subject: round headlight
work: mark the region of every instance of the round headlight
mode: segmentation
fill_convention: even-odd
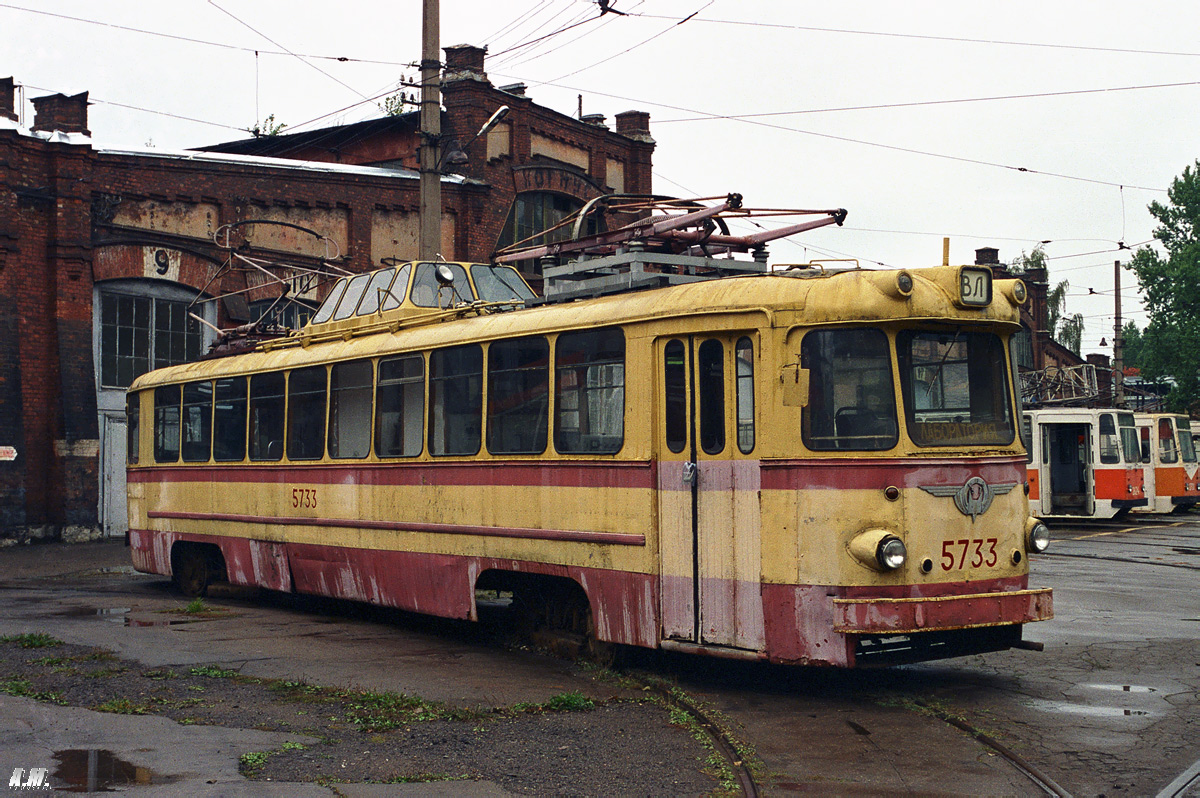
[[[1038,522],[1031,527],[1028,536],[1028,543],[1027,547],[1029,551],[1041,553],[1046,550],[1050,541],[1050,532],[1048,528],[1044,523]]]
[[[905,545],[898,537],[888,537],[881,540],[876,551],[876,559],[880,566],[887,570],[894,570],[903,566],[906,560],[907,553]]]
[[[902,295],[907,296],[912,293],[914,285],[912,276],[908,273],[903,271],[897,275],[897,289]]]

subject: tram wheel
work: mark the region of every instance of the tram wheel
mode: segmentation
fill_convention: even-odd
[[[177,589],[187,597],[202,597],[206,595],[209,584],[213,581],[214,570],[207,552],[202,549],[188,546],[172,553],[172,579]]]

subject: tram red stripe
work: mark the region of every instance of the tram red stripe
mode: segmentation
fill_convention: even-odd
[[[468,535],[489,537],[521,538],[558,541],[601,543],[620,545],[645,546],[645,536],[636,534],[595,532],[586,531],[426,523],[379,521],[355,519],[262,516],[238,514],[160,511],[150,511],[146,514],[151,518],[263,524],[274,526],[312,526],[385,530],[394,531]]]
[[[313,484],[375,486],[491,486],[620,488],[649,489],[655,484],[655,463],[647,461],[582,462],[576,461],[535,463],[503,461],[441,463],[422,461],[401,463],[282,465],[229,465],[159,466],[128,469],[128,481],[132,483],[162,483],[195,482],[265,484]]]
[[[821,460],[815,459],[762,461],[762,486],[763,490],[864,489],[881,489],[891,486],[902,488],[961,485],[970,477],[979,476],[990,484],[1023,484],[1026,478],[1026,464],[1023,457],[899,460]]]

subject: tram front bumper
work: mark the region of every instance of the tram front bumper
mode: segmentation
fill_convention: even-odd
[[[834,631],[845,634],[901,634],[1018,624],[1051,619],[1053,615],[1052,591],[1048,588],[940,597],[834,599]]]

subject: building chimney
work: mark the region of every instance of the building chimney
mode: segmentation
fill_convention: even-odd
[[[36,113],[31,129],[37,131],[79,133],[90,136],[90,132],[87,128],[87,119],[88,91],[69,97],[59,94],[31,99]]]
[[[15,85],[12,77],[0,79],[0,116],[14,121],[18,121],[18,116],[15,110]]]
[[[499,87],[499,90],[508,94],[521,97],[526,97],[527,84],[520,82]]]
[[[998,249],[991,247],[984,247],[976,250],[976,256],[975,265],[983,265],[992,266],[999,265],[998,254]]]
[[[650,116],[649,112],[633,111],[627,111],[616,115],[616,132],[629,138],[653,143],[649,125]]]
[[[607,129],[607,125],[605,123],[605,114],[596,113],[594,114],[585,114],[580,119],[583,123]]]
[[[445,67],[446,79],[459,79],[467,77],[472,77],[479,80],[486,80],[486,74],[484,70],[486,48],[463,44],[443,48],[446,56]]]

